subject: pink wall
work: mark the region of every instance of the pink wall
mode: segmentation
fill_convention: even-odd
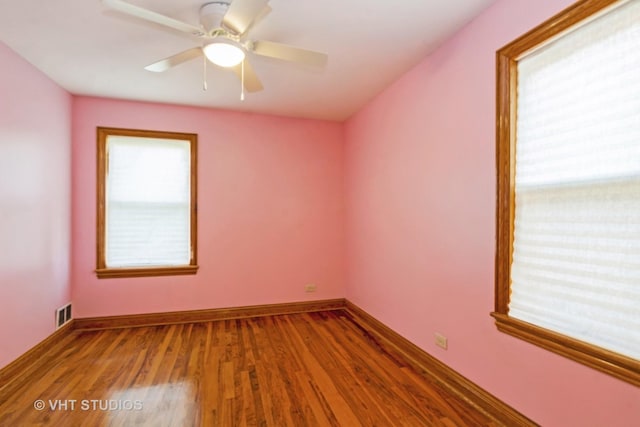
[[[545,426],[624,426],[640,424],[640,392],[637,388],[498,332],[488,314],[493,309],[494,197],[494,51],[569,4],[571,0],[500,0],[345,124],[82,97],[73,98],[0,43],[0,205],[0,301],[11,302],[0,313],[0,368],[53,332],[53,310],[73,297],[76,317],[98,316],[276,303],[345,296],[459,372]],[[108,126],[191,132],[199,133],[199,274],[192,276],[128,279],[95,279],[95,127]],[[433,345],[434,331],[450,338],[447,352]],[[316,294],[304,294],[303,285],[311,282],[319,285]],[[69,170],[72,175],[72,205],[70,210]],[[68,274],[71,238],[71,292]],[[346,230],[347,252],[343,251]]]
[[[346,124],[347,298],[431,354],[544,426],[621,426],[640,425],[640,389],[521,341],[498,332],[489,313],[493,310],[495,229],[495,50],[571,4],[570,0],[499,0],[443,46],[381,94]],[[434,332],[441,332],[449,338],[449,349],[445,351],[434,345]]]
[[[4,44],[0,43],[0,154],[0,299],[2,306],[0,313],[0,369],[55,331],[55,310],[70,301],[69,271],[70,235],[71,96],[17,55]]]
[[[196,108],[79,97],[73,102],[73,176],[72,293],[77,317],[86,317],[214,308],[323,299],[344,297],[343,209],[343,128],[337,123],[306,120]],[[97,279],[95,275],[96,171],[96,126],[102,126],[190,132],[199,134],[198,159],[198,258],[200,269],[197,275],[153,278]],[[317,293],[304,293],[305,283],[316,283]]]

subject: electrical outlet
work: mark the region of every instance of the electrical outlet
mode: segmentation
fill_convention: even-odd
[[[310,284],[306,284],[304,288],[305,290],[305,292],[310,293],[315,292],[317,289],[317,285],[312,283],[308,283]]]
[[[435,333],[435,344],[440,347],[446,350],[448,345],[448,341],[446,337],[444,335],[437,333]]]

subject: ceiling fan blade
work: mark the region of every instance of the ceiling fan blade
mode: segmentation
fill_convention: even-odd
[[[267,7],[268,0],[232,0],[226,13],[223,18],[222,23],[223,26],[237,35],[243,35],[257,18],[264,16],[263,10]]]
[[[272,10],[272,8],[268,5],[266,5],[257,15],[254,19],[250,27],[251,28],[264,19]]]
[[[253,41],[251,49],[256,54],[294,62],[312,65],[321,67],[326,65],[328,58],[327,54],[323,53],[299,48],[274,42],[266,41]]]
[[[161,25],[183,32],[198,36],[200,36],[204,34],[201,28],[166,16],[128,3],[121,0],[102,0],[102,4],[111,9],[151,22]]]
[[[182,63],[196,58],[202,55],[202,47],[195,47],[156,62],[146,66],[145,69],[149,71],[156,72],[163,72],[169,69]]]
[[[246,58],[243,62],[231,68],[241,81],[242,79],[242,65],[244,62],[244,85],[245,89],[249,92],[257,92],[263,90],[263,86],[257,75],[247,59]]]

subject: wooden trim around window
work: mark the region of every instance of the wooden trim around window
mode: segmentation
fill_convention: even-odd
[[[497,127],[496,131],[497,139],[496,163],[497,175],[497,191],[496,224],[497,243],[495,265],[496,282],[495,303],[495,311],[502,313],[506,313],[508,309],[510,290],[510,268],[512,261],[512,251],[515,209],[515,161],[515,143],[515,139],[516,107],[517,74],[516,61],[509,57],[498,52],[497,59]]]
[[[515,206],[515,167],[517,100],[517,64],[520,59],[565,34],[589,22],[612,8],[626,3],[626,1],[610,0],[582,0],[574,4],[557,15],[497,51],[496,58],[497,81],[496,114],[496,161],[497,183],[496,219],[495,300],[495,311],[491,314],[495,319],[498,330],[529,342],[640,387],[640,361],[513,318],[509,316],[509,306],[511,279],[510,272],[512,262]]]
[[[491,313],[495,319],[498,330],[571,359],[578,362],[611,375],[640,387],[640,362],[636,360],[608,350],[526,322],[510,317],[505,314]]]
[[[187,266],[157,267],[139,268],[112,268],[96,269],[96,274],[101,278],[113,278],[136,277],[164,276],[177,275],[187,275],[196,274],[199,267],[196,265],[189,265]]]
[[[197,134],[170,132],[101,127],[97,127],[97,221],[96,252],[97,256],[96,265],[96,273],[99,278],[142,277],[153,276],[182,275],[196,274],[198,269],[197,258]],[[106,200],[106,175],[108,168],[108,154],[106,148],[107,137],[111,135],[150,138],[190,141],[190,235],[191,257],[188,265],[174,266],[164,266],[137,268],[113,268],[106,265],[105,247],[106,241],[106,220],[105,216]]]

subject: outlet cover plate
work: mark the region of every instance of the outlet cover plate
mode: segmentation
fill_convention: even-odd
[[[435,343],[437,346],[442,348],[446,350],[448,346],[448,342],[447,338],[443,335],[439,333],[435,333]]]

